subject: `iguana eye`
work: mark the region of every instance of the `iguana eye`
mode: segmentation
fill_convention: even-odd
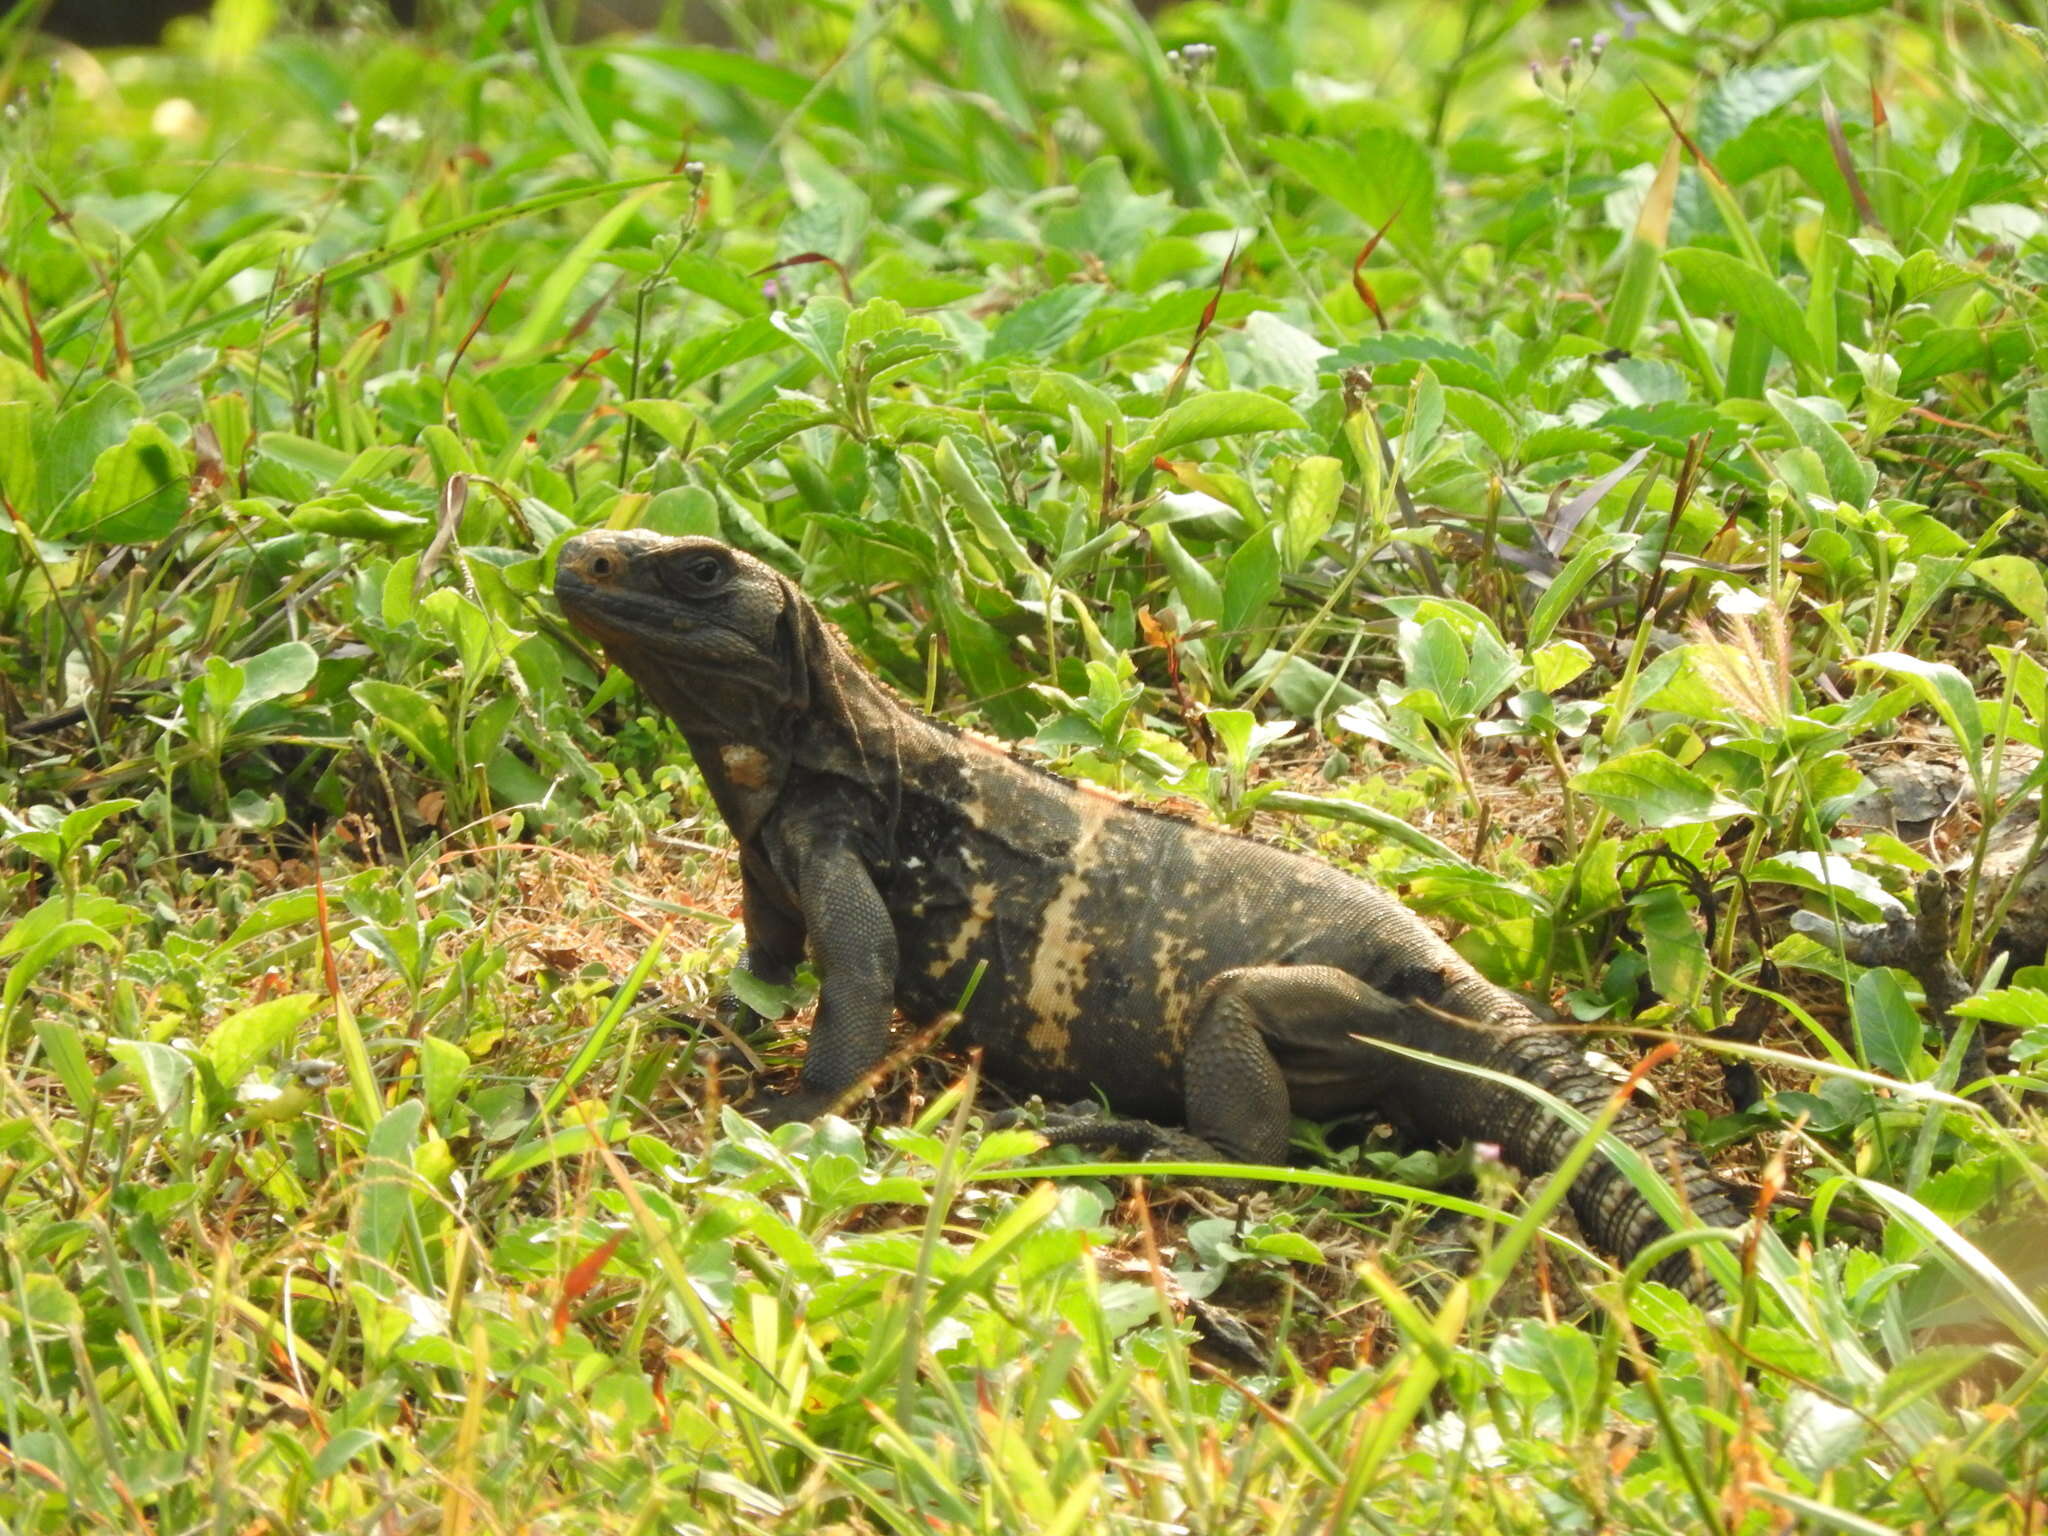
[[[707,589],[718,584],[724,573],[723,563],[713,556],[706,555],[692,562],[686,567],[685,576],[691,585]]]

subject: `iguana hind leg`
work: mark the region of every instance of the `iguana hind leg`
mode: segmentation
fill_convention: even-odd
[[[1381,1032],[1404,1007],[1350,974],[1331,967],[1274,967],[1228,970],[1209,981],[1198,1003],[1184,1058],[1185,1131],[1138,1120],[1050,1122],[1048,1133],[1053,1143],[1107,1147],[1126,1155],[1178,1161],[1228,1161],[1281,1165],[1288,1159],[1290,1121],[1297,1108],[1289,1084],[1306,1089],[1312,1102],[1298,1107],[1304,1114],[1337,1113],[1367,1105],[1352,1034]],[[1212,1187],[1233,1194],[1259,1187],[1247,1181],[1211,1181]]]

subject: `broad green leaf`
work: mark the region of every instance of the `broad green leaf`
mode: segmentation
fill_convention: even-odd
[[[168,1118],[181,1106],[195,1070],[191,1059],[173,1046],[155,1041],[119,1039],[108,1041],[108,1054],[132,1070],[147,1092],[157,1113]]]
[[[1879,920],[1887,910],[1895,910],[1896,904],[1876,878],[1856,868],[1841,854],[1825,855],[1811,850],[1790,849],[1758,862],[1751,871],[1751,882],[1781,882],[1838,902],[1845,916],[1858,921]]]
[[[1955,1005],[1951,1011],[1962,1016],[1971,1017],[2014,1028],[2027,1028],[2048,1024],[2048,990],[2032,987],[2015,986],[1978,994]]]
[[[168,535],[178,526],[188,501],[188,457],[154,421],[137,421],[123,442],[105,450],[95,459],[90,486],[44,529],[47,537],[83,536],[110,543],[151,543]]]
[[[77,921],[110,931],[140,919],[141,913],[111,897],[97,892],[83,892],[76,895],[54,894],[0,930],[0,959],[25,952],[68,922]]]
[[[1572,605],[1584,590],[1615,558],[1633,548],[1639,540],[1636,534],[1616,531],[1600,534],[1588,540],[1552,580],[1532,611],[1528,621],[1528,642],[1533,647],[1544,645],[1569,613]]]
[[[1963,756],[1965,765],[1975,780],[1980,778],[1984,769],[1979,759],[1984,737],[1984,726],[1976,694],[1969,680],[1949,663],[1926,660],[1899,652],[1881,652],[1862,657],[1853,664],[1875,668],[1889,675],[1905,678],[1945,725]]]
[[[1076,333],[1109,292],[1096,283],[1069,283],[1037,294],[1002,316],[988,342],[985,357],[990,360],[1021,356],[1040,361],[1046,360]]]
[[[1652,748],[1642,748],[1619,755],[1573,777],[1571,786],[1612,812],[1646,828],[1670,828],[1748,814],[1748,808],[1719,794],[1708,782],[1667,755]]]
[[[313,647],[304,641],[286,641],[241,662],[243,678],[241,691],[230,716],[230,723],[261,704],[299,692],[312,682],[318,668],[318,657]]]
[[[1342,461],[1325,455],[1312,455],[1298,460],[1287,475],[1279,509],[1279,521],[1284,531],[1286,570],[1297,570],[1312,554],[1334,522],[1343,488]]]
[[[1923,1024],[1894,972],[1881,967],[1868,969],[1858,976],[1851,991],[1851,1008],[1860,1058],[1868,1067],[1904,1081],[1916,1081],[1924,1077],[1928,1063],[1923,1046]]]
[[[727,474],[736,472],[790,438],[810,428],[828,424],[837,419],[834,412],[808,397],[787,396],[773,401],[750,415],[739,429],[727,451],[725,467]]]
[[[389,543],[422,533],[432,525],[429,518],[397,509],[375,505],[360,493],[345,491],[311,499],[300,504],[288,518],[290,525],[298,531],[328,536]]]
[[[1223,638],[1234,650],[1243,646],[1258,627],[1262,612],[1278,593],[1281,574],[1281,556],[1277,542],[1278,528],[1268,528],[1253,535],[1231,555],[1225,566],[1223,585]]]
[[[287,1048],[307,1019],[326,1002],[318,993],[296,993],[270,999],[229,1015],[217,1025],[202,1048],[221,1086],[231,1090],[264,1058]]]
[[[1659,886],[1640,892],[1630,900],[1644,944],[1652,982],[1659,996],[1686,1008],[1697,1002],[1709,974],[1709,960],[1701,933],[1691,910],[1675,887]]]
[[[79,948],[90,945],[112,952],[119,947],[112,934],[93,921],[68,917],[43,931],[35,941],[23,946],[18,959],[6,973],[4,983],[0,983],[0,1019],[10,1015],[36,977],[47,965]],[[124,914],[133,910],[123,907]]]
[[[1972,576],[1989,587],[2038,628],[2048,628],[2048,580],[2044,580],[2040,566],[2036,561],[2018,555],[2003,555],[1983,558],[1972,562],[1969,569]]]
[[[1987,461],[2006,469],[2023,485],[2037,494],[2048,499],[2048,467],[2028,455],[2007,450],[1991,449],[1980,455]]]
[[[1221,390],[1185,398],[1162,418],[1142,442],[1147,455],[1164,455],[1192,443],[1241,434],[1304,429],[1307,424],[1293,407],[1271,396],[1245,390]]]
[[[415,1177],[411,1163],[425,1113],[425,1105],[420,1099],[406,1099],[386,1111],[371,1129],[354,1182],[359,1192],[356,1242],[376,1270],[390,1264],[396,1254],[410,1207]]]
[[[1215,577],[1189,553],[1166,524],[1155,524],[1148,531],[1153,549],[1166,567],[1175,592],[1193,621],[1221,624],[1224,610],[1223,591]]]
[[[37,1018],[34,1029],[45,1059],[63,1084],[77,1114],[82,1117],[89,1116],[97,1100],[96,1078],[86,1054],[78,1025],[67,1019]]]
[[[455,1098],[470,1064],[469,1054],[456,1044],[431,1034],[421,1036],[418,1046],[422,1083],[422,1097],[435,1125],[444,1125],[454,1108]]]
[[[1405,257],[1420,264],[1433,264],[1435,253],[1428,248],[1434,233],[1435,176],[1429,153],[1414,136],[1389,126],[1359,130],[1347,144],[1324,138],[1271,137],[1262,142],[1269,157],[1354,215],[1368,232],[1379,229],[1398,210],[1389,238]]]
[[[2048,461],[2048,388],[2035,388],[2026,392],[2025,413],[2030,435],[2036,452],[2044,461]]]
[[[140,400],[133,390],[117,382],[108,382],[83,401],[63,411],[36,442],[37,494],[28,510],[33,524],[45,528],[67,499],[83,490],[101,456],[125,442],[143,414]]]
[[[1718,307],[1754,321],[1773,344],[1795,362],[1811,370],[1821,369],[1822,361],[1801,309],[1781,284],[1737,257],[1702,247],[1679,247],[1666,252],[1665,259],[1687,282],[1704,291]]]
[[[407,745],[445,783],[454,783],[459,776],[446,716],[441,706],[414,688],[377,679],[367,679],[352,685],[351,694],[377,721]]]
[[[627,401],[621,407],[625,412],[657,434],[680,454],[702,445],[707,437],[701,419],[695,411],[675,400],[663,398],[651,398]]]
[[[1591,652],[1580,642],[1569,639],[1552,641],[1535,649],[1530,656],[1537,687],[1547,693],[1554,693],[1580,676],[1592,666],[1594,659]]]
[[[1867,505],[1878,481],[1875,465],[1855,453],[1834,427],[1797,399],[1778,390],[1767,390],[1766,398],[1797,442],[1815,452],[1823,466],[1831,494],[1837,500],[1860,509]]]

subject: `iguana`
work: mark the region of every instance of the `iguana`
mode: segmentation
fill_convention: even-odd
[[[1525,1171],[1553,1169],[1579,1134],[1540,1101],[1499,1082],[1376,1048],[1381,1040],[1524,1079],[1589,1115],[1605,1105],[1615,1086],[1386,892],[1313,858],[1153,811],[1031,765],[903,706],[856,661],[800,590],[764,562],[713,539],[612,531],[578,534],[559,550],[555,591],[563,611],[679,725],[740,853],[746,971],[773,984],[788,980],[809,949],[821,990],[798,1088],[754,1111],[768,1125],[817,1115],[885,1058],[893,1013],[924,1024],[954,1009],[983,965],[953,1039],[981,1047],[992,1079],[1051,1101],[1100,1094],[1124,1120],[1056,1125],[1053,1139],[1111,1145],[1131,1155],[1285,1163],[1291,1114],[1317,1120],[1372,1109],[1407,1131],[1447,1142],[1488,1141]],[[1580,1172],[1570,1203],[1591,1242],[1626,1259],[1667,1228],[1619,1168],[1597,1157]],[[1743,1212],[1694,1151],[1629,1107],[1614,1130],[1678,1185],[1690,1210],[1708,1225],[1739,1226]],[[1688,1253],[1663,1262],[1658,1276],[1704,1298],[1715,1293]]]

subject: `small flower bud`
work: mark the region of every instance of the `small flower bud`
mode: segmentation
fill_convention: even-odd
[[[706,173],[704,162],[693,160],[685,163],[682,169],[685,176],[693,187],[701,186]]]

